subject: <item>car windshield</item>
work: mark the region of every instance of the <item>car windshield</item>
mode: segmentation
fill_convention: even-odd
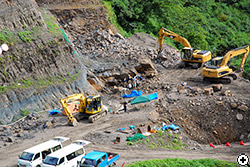
[[[58,158],[47,156],[44,161],[43,163],[46,164],[53,165],[57,165],[57,163],[59,159],[60,158]]]
[[[95,161],[93,160],[87,159],[83,159],[82,158],[80,167],[94,167],[95,165]]]
[[[33,153],[25,152],[23,152],[20,157],[20,159],[27,160],[27,161],[31,161],[34,155]]]

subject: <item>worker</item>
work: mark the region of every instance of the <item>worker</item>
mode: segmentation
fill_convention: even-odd
[[[124,105],[124,112],[128,111],[127,110],[127,102],[125,100]]]
[[[131,89],[132,87],[131,80],[129,80],[128,83],[128,88]]]
[[[130,90],[127,88],[122,88],[122,89],[121,93],[122,92],[121,96],[126,95],[128,93],[126,91]]]
[[[136,75],[133,79],[133,87],[136,88],[137,77]]]

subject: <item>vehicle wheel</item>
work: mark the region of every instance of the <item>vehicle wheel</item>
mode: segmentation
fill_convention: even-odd
[[[42,167],[39,165],[35,166],[38,167]]]

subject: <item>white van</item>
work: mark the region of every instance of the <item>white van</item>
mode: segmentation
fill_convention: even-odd
[[[80,161],[83,156],[85,155],[85,151],[83,147],[84,146],[89,144],[90,143],[89,141],[81,140],[77,140],[71,144],[53,153],[52,153],[46,157],[42,164],[42,167],[77,167],[77,161]]]
[[[55,137],[55,138],[48,141],[32,147],[23,151],[23,152],[19,157],[17,165],[19,167],[40,167],[42,163],[42,160],[46,158],[46,156],[52,152],[54,152],[62,148],[62,142],[69,140],[69,138],[63,137],[57,136],[59,137]]]

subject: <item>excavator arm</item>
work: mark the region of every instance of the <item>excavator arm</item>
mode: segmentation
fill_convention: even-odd
[[[219,67],[223,67],[227,65],[227,64],[230,60],[232,58],[241,54],[244,54],[242,58],[242,60],[240,66],[240,71],[243,71],[244,70],[243,67],[246,61],[247,57],[249,53],[249,47],[247,44],[246,46],[240,47],[232,50],[228,52],[227,52],[222,61],[220,65],[219,66]]]
[[[70,110],[69,110],[67,102],[70,100],[80,100],[79,108],[79,112],[84,112],[84,106],[86,106],[85,103],[86,103],[85,101],[85,97],[81,92],[80,94],[76,94],[69,96],[68,97],[64,99],[60,99],[60,103],[62,104],[63,109],[67,116],[68,120],[68,124],[75,126],[76,126],[77,122],[76,118],[74,118],[74,117]]]
[[[159,32],[158,39],[159,47],[159,51],[163,50],[162,49],[163,42],[164,38],[164,36],[168,37],[184,45],[184,47],[185,47],[191,48],[191,46],[187,39],[167,29],[163,27],[162,27]]]
[[[231,80],[228,76],[233,78],[233,80],[237,79],[237,76],[229,66],[228,61],[229,63],[230,59],[236,56],[243,54],[243,55],[240,66],[240,73],[237,74],[241,75],[244,70],[243,67],[246,61],[249,51],[249,46],[248,45],[241,47],[228,51],[224,57],[217,57],[211,60],[211,64],[213,64],[207,66],[202,69],[202,73],[204,77],[203,79],[204,81],[217,82],[227,83],[227,84],[231,83]]]

